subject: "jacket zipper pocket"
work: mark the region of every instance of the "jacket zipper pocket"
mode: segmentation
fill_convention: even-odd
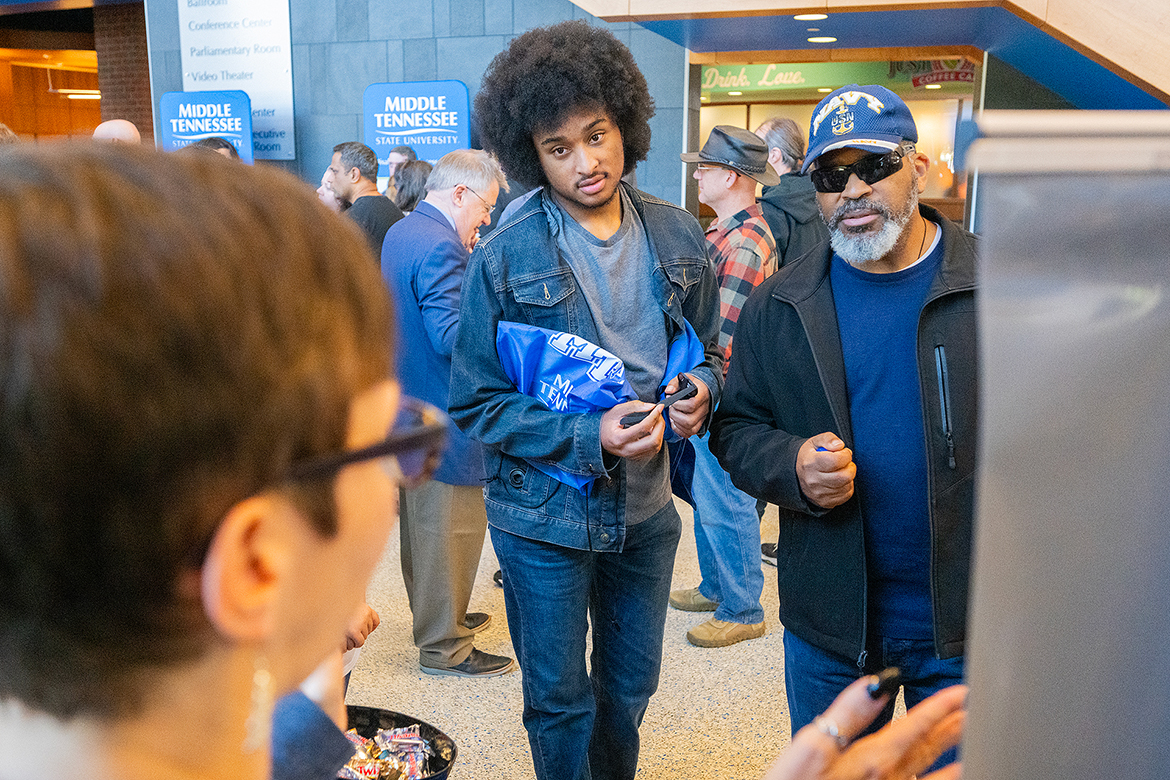
[[[951,469],[956,469],[955,448],[951,420],[951,413],[949,391],[949,381],[946,358],[945,346],[939,344],[935,349],[936,368],[938,380],[942,429],[945,436],[947,446],[948,464]]]

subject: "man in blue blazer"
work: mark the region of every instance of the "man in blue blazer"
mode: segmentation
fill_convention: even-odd
[[[508,185],[495,157],[478,150],[457,150],[442,157],[428,178],[426,197],[410,215],[390,227],[382,244],[382,272],[394,299],[401,338],[398,368],[404,394],[448,409],[452,349],[455,341],[461,300],[460,290],[469,254],[478,239],[478,227],[489,224],[499,192]],[[432,480],[403,489],[400,504],[401,559],[403,575],[412,612],[414,641],[420,652],[419,664],[423,673],[467,677],[487,677],[505,674],[515,668],[512,658],[482,652],[473,646],[473,634],[489,625],[490,614],[466,613],[486,531],[486,518],[482,487],[484,469],[480,445],[451,425],[448,448]]]

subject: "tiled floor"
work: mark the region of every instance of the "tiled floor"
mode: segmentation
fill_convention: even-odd
[[[783,688],[781,629],[777,621],[776,569],[764,565],[765,583],[762,600],[768,624],[765,637],[718,649],[695,648],[686,642],[685,632],[710,615],[668,610],[663,673],[658,694],[652,699],[641,730],[642,744],[639,777],[661,780],[703,777],[748,780],[760,777],[770,760],[787,744],[788,717]],[[460,753],[451,776],[459,780],[529,780],[533,775],[527,740],[521,721],[520,672],[490,679],[474,680],[423,675],[417,667],[417,653],[410,640],[410,617],[399,567],[397,531],[394,533],[371,586],[368,598],[381,615],[382,625],[371,637],[351,680],[348,702],[403,711],[437,726],[455,739]],[[501,591],[490,580],[497,566],[489,540],[486,544],[470,609],[493,613],[493,624],[477,637],[476,646],[488,652],[512,655]],[[690,508],[677,501],[683,520],[683,534],[675,564],[674,588],[693,587],[699,581]],[[776,538],[775,511],[773,507],[764,520],[764,540]]]

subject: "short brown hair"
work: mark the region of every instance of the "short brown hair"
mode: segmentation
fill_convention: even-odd
[[[54,716],[118,717],[139,705],[147,671],[200,656],[211,634],[197,595],[182,595],[177,583],[202,562],[199,553],[230,506],[281,481],[291,462],[344,447],[351,399],[392,372],[391,311],[367,243],[356,227],[322,207],[303,183],[273,168],[229,165],[202,155],[168,155],[138,147],[81,144],[65,147],[13,146],[0,153],[0,459],[0,699],[12,697]],[[322,535],[335,533],[331,482],[288,490]]]
[[[371,182],[376,181],[379,169],[379,162],[375,153],[367,145],[354,141],[337,144],[333,149],[334,153],[340,153],[339,160],[343,173],[347,173],[354,168],[358,169],[361,176]]]

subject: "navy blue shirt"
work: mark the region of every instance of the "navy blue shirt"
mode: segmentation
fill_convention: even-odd
[[[929,584],[930,544],[926,451],[922,406],[916,357],[916,342],[919,314],[943,256],[941,240],[923,261],[896,273],[876,274],[858,270],[834,254],[830,274],[842,344],[853,436],[854,461],[858,469],[854,485],[865,527],[870,635],[905,639],[930,639],[933,635]]]

